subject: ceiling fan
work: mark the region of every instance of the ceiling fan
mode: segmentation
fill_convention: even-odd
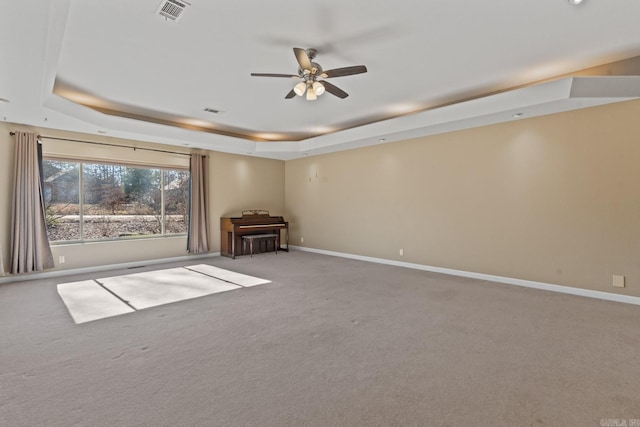
[[[306,93],[306,100],[314,100],[326,91],[342,99],[348,96],[346,92],[324,79],[359,74],[367,72],[366,66],[362,65],[338,68],[324,71],[320,65],[312,61],[318,53],[315,49],[294,48],[293,49],[296,58],[299,65],[298,74],[251,73],[251,76],[268,77],[280,77],[301,79],[285,97],[285,99],[292,99],[295,95],[302,96]]]

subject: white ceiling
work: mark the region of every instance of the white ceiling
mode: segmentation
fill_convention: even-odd
[[[581,6],[571,6],[567,0],[419,0],[390,2],[254,0],[220,2],[193,0],[177,22],[166,20],[156,13],[161,0],[55,0],[3,1],[0,28],[1,57],[0,96],[11,102],[0,104],[0,117],[8,122],[112,136],[283,159],[374,144],[504,121],[521,111],[527,117],[640,97],[640,77],[568,78],[531,86],[527,85],[588,68],[640,55],[640,0],[585,0]],[[296,74],[298,68],[292,47],[317,48],[316,61],[326,69],[365,64],[369,73],[330,80],[351,95],[343,100],[326,93],[313,102],[300,97],[283,99],[297,81],[291,79],[251,77],[251,72]],[[278,142],[258,142],[245,138],[184,129],[100,112],[71,100],[53,92],[54,85],[71,87],[105,106],[207,127],[222,126],[268,139],[286,139]],[[298,141],[287,140],[295,134],[318,135]],[[204,106],[224,111],[216,116],[203,111]]]

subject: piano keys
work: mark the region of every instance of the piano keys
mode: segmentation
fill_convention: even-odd
[[[278,251],[284,251],[288,252],[288,222],[281,216],[271,216],[267,210],[246,210],[242,212],[242,217],[220,217],[221,240],[220,245],[221,255],[234,258],[234,260],[236,256],[248,254],[248,250],[245,254],[242,236],[252,234],[277,234],[281,235],[281,231],[284,230],[284,239],[280,238],[279,241],[285,243],[285,247],[278,248]],[[275,246],[272,250],[276,250]]]

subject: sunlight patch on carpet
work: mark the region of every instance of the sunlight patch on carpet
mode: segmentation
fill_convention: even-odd
[[[245,287],[249,287],[269,283],[269,280],[262,279],[223,269],[214,266],[203,264],[193,266],[186,266],[187,269],[229,282]]]
[[[106,290],[93,280],[61,284],[57,286],[58,293],[64,302],[75,323],[82,323],[107,317],[134,312],[135,310],[130,307]]]
[[[103,286],[127,302],[136,309],[143,309],[155,306],[198,297],[239,288],[239,286],[183,268],[170,269],[138,273],[128,275],[97,279]]]
[[[145,272],[67,283],[58,285],[58,292],[73,319],[77,324],[128,313],[156,306],[232,290],[269,283],[270,281],[203,264],[198,265]]]

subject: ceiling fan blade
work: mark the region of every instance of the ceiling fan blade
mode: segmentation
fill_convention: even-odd
[[[311,72],[312,68],[312,65],[310,60],[307,54],[305,49],[297,48],[294,47],[293,50],[301,69],[304,70]]]
[[[285,99],[290,99],[295,97],[296,95],[295,91],[292,89],[285,97]]]
[[[299,76],[297,75],[287,74],[267,73],[251,73],[251,76],[268,77],[276,77],[295,78],[299,78]]]
[[[362,65],[353,66],[338,68],[330,70],[324,71],[320,76],[324,78],[339,77],[364,73],[368,72],[366,66]]]
[[[343,90],[332,84],[327,81],[321,81],[321,84],[323,84],[327,92],[328,92],[342,99],[343,99],[349,96],[348,93],[344,92]]]

